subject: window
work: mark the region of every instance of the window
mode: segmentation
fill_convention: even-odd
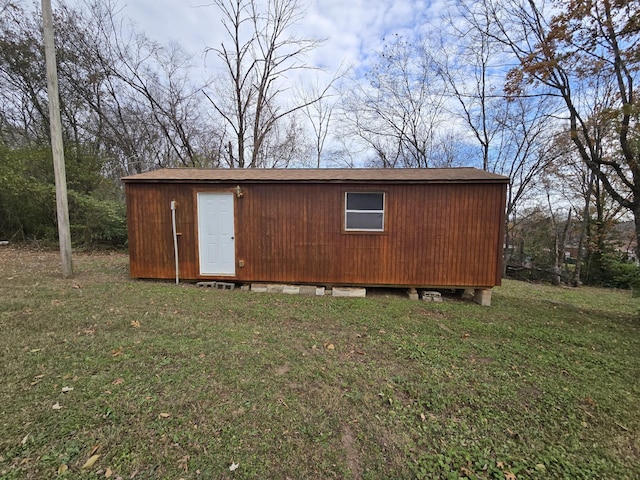
[[[370,231],[379,232],[384,231],[384,213],[385,197],[384,193],[375,193],[345,192],[345,231]]]

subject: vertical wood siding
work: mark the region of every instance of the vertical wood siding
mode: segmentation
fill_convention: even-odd
[[[365,185],[276,183],[272,184],[242,184],[243,197],[235,199],[236,281],[330,284],[453,287],[500,285],[505,197],[505,184],[369,184]],[[197,216],[197,192],[235,191],[235,185],[126,183],[131,276],[137,278],[174,278],[174,267],[170,202],[176,199],[179,240],[180,276],[184,279],[216,279],[199,275]],[[386,192],[385,233],[344,233],[344,191]]]

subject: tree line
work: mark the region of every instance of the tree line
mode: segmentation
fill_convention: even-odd
[[[630,264],[640,236],[640,131],[635,87],[640,59],[640,8],[637,2],[618,0],[581,1],[487,0],[454,3],[429,25],[418,25],[410,36],[391,35],[367,64],[334,72],[318,71],[306,58],[323,40],[298,36],[293,29],[305,13],[303,0],[214,0],[207,8],[217,9],[225,39],[203,52],[213,68],[208,79],[197,72],[196,63],[177,43],[160,44],[132,25],[114,0],[87,0],[75,6],[61,0],[55,10],[57,56],[74,241],[85,244],[127,242],[120,177],[161,167],[260,168],[351,166],[418,168],[471,165],[509,177],[505,231],[505,274],[543,276],[556,282],[622,284],[633,272]],[[0,1],[0,236],[11,239],[50,240],[55,227],[45,73],[39,8],[9,0]],[[304,85],[297,78],[314,78]]]

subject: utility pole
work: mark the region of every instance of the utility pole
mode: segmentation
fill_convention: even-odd
[[[55,178],[58,232],[62,265],[62,273],[64,278],[70,277],[73,273],[71,249],[71,240],[68,209],[67,190],[61,120],[56,60],[54,39],[53,20],[51,0],[42,0],[43,30],[45,53],[50,124],[51,143]]]

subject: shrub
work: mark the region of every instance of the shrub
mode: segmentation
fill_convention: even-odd
[[[608,254],[603,256],[602,261],[603,270],[605,274],[605,286],[627,289],[632,289],[635,296],[640,296],[640,266],[630,262],[613,254]]]
[[[40,147],[12,150],[0,145],[0,228],[0,238],[18,241],[32,240],[48,243],[55,243],[58,237],[54,179],[50,148]],[[73,245],[89,247],[103,245],[118,247],[126,246],[127,236],[124,204],[120,188],[113,181],[106,179],[100,174],[101,162],[96,158],[72,149],[67,155],[67,181],[70,223]]]

